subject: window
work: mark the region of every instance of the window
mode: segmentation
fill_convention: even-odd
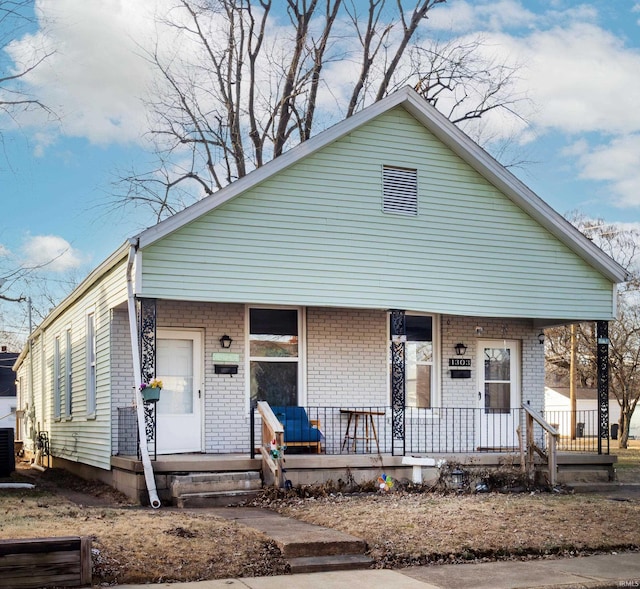
[[[60,342],[60,337],[56,336],[54,340],[53,367],[53,411],[55,419],[60,419],[61,413],[61,381],[62,373],[60,363],[61,365]]]
[[[86,373],[87,416],[91,416],[95,415],[96,409],[96,340],[95,317],[94,313],[88,313],[86,320],[86,338],[87,352],[86,356],[87,360]]]
[[[250,394],[252,402],[263,400],[274,406],[295,406],[298,402],[298,388],[300,370],[299,327],[299,311],[295,309],[274,309],[252,308],[249,312],[250,383]]]
[[[388,213],[417,216],[418,212],[418,194],[417,169],[411,169],[383,166],[383,212]]]
[[[69,418],[72,416],[72,362],[71,357],[72,353],[71,334],[71,330],[68,328],[65,333],[65,382],[64,386],[65,394],[65,416]]]
[[[405,315],[406,332],[405,355],[405,370],[406,406],[414,408],[432,408],[434,403],[435,378],[434,363],[434,319],[431,315]]]

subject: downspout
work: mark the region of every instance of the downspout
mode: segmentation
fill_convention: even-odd
[[[157,494],[156,485],[152,466],[148,451],[142,395],[140,389],[140,385],[142,381],[137,323],[137,318],[133,288],[132,272],[137,246],[137,240],[130,240],[130,247],[127,266],[127,281],[128,303],[129,320],[134,378],[134,386],[137,415],[140,452],[150,504],[155,510],[162,505]]]

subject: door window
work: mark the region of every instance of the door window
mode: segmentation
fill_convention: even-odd
[[[485,413],[510,413],[511,409],[511,350],[507,348],[491,347],[484,347],[484,405]]]
[[[156,377],[163,382],[162,392],[156,406],[158,414],[194,414],[193,371],[194,367],[193,348],[193,339],[158,339],[156,349],[158,366],[162,371]]]

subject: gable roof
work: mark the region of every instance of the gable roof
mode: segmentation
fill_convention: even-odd
[[[351,132],[389,110],[401,106],[456,154],[485,178],[532,218],[609,280],[617,284],[628,279],[629,273],[595,245],[509,171],[439,112],[410,87],[405,87],[297,146],[249,174],[154,226],[143,231],[134,238],[140,248],[144,248],[232,199],[242,193]]]

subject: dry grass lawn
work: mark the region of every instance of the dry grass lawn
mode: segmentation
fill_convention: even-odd
[[[605,550],[639,549],[640,545],[640,494],[619,501],[600,495],[521,494],[446,495],[396,492],[385,495],[333,496],[311,499],[287,499],[264,503],[284,514],[310,522],[342,530],[364,539],[378,567],[387,567],[477,559],[524,558]],[[118,494],[98,483],[88,484],[53,469],[39,477],[36,491],[0,490],[0,535],[1,539],[74,535],[87,535],[93,537],[94,559],[94,583],[133,583],[194,580],[277,574],[286,572],[286,564],[274,544],[261,533],[213,516],[205,510],[184,511],[164,508],[155,511],[130,505]],[[634,447],[624,453],[612,448],[612,453],[619,453],[618,473],[621,480],[640,482],[640,443],[634,443]],[[13,476],[13,480],[24,480],[24,471]]]

